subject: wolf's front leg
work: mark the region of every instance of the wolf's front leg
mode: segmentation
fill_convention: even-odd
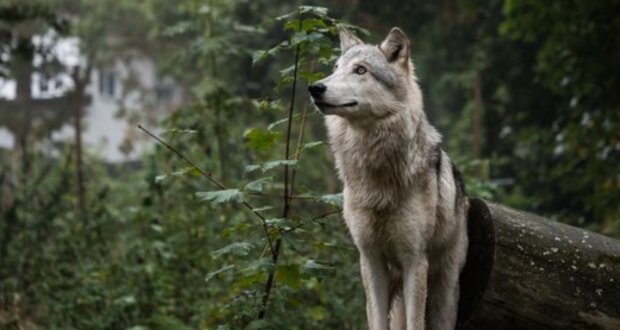
[[[365,290],[366,298],[366,310],[369,330],[384,330],[388,329],[388,323],[389,303],[388,299],[389,281],[386,262],[380,254],[375,252],[360,251],[360,263],[362,279]]]
[[[438,263],[437,272],[429,280],[428,318],[428,330],[453,330],[456,324],[458,311],[459,289],[459,276],[464,262],[467,249],[466,236],[462,234],[452,248],[433,261]]]
[[[458,281],[459,270],[455,267],[448,267],[438,271],[434,278],[429,281],[429,286],[428,322],[428,330],[453,330],[456,324],[459,294]]]
[[[425,316],[427,289],[428,260],[426,255],[413,259],[411,263],[403,268],[403,293],[405,301],[406,325],[407,330],[425,330]]]

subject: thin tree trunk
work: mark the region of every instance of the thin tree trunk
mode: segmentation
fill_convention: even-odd
[[[82,142],[82,113],[85,102],[84,94],[90,75],[90,69],[87,69],[84,77],[80,77],[79,69],[75,68],[74,75],[75,90],[73,108],[74,106],[74,126],[75,132],[76,174],[76,184],[77,202],[78,210],[81,216],[86,215],[85,194],[86,194],[84,182],[83,165],[83,158],[82,153],[83,149]]]
[[[31,131],[32,115],[31,111],[32,95],[31,91],[32,77],[34,71],[33,62],[34,54],[35,50],[29,37],[23,37],[18,39],[18,43],[14,63],[12,70],[15,74],[16,86],[16,102],[18,111],[21,118],[17,121],[17,125],[15,134],[16,138],[16,147],[18,150],[18,154],[21,159],[21,167],[22,179],[27,178],[30,167],[30,160],[28,150],[28,142]]]
[[[474,155],[476,159],[480,159],[481,155],[481,114],[483,110],[483,104],[481,86],[481,77],[480,72],[477,71],[474,78],[473,91],[474,104],[472,114],[472,143],[473,147]],[[481,164],[479,164],[476,171],[476,175],[480,178],[482,174]]]

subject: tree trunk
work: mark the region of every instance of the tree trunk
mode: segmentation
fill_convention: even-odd
[[[473,151],[475,159],[480,160],[481,156],[481,138],[482,132],[481,123],[481,119],[484,106],[482,96],[482,81],[480,72],[476,71],[474,78],[473,89],[473,98],[472,121],[471,125],[472,133],[472,139]],[[475,169],[475,175],[479,178],[483,178],[483,163],[477,162]]]
[[[30,39],[31,35],[18,38],[13,62],[11,70],[15,78],[16,84],[16,94],[15,101],[17,113],[13,114],[18,117],[14,134],[15,138],[15,147],[17,151],[18,157],[21,157],[21,172],[24,178],[19,178],[24,181],[30,170],[30,157],[28,149],[32,125],[32,108],[29,106],[32,101],[32,93],[31,88],[34,69],[33,62],[35,51],[34,46]]]
[[[620,242],[598,234],[491,203],[487,204],[479,199],[472,199],[468,225],[470,240],[467,263],[461,276],[461,297],[459,315],[459,328],[467,329],[620,329]]]
[[[73,105],[74,109],[75,148],[76,154],[76,174],[77,196],[77,205],[80,216],[84,217],[86,212],[85,197],[85,191],[83,169],[83,160],[82,153],[83,149],[82,142],[82,114],[85,103],[85,90],[90,78],[90,67],[86,69],[83,78],[80,74],[79,67],[76,67],[73,73],[73,80],[75,85],[74,94],[74,101]]]

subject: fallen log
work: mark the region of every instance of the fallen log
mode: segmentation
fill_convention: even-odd
[[[479,199],[471,199],[468,227],[470,242],[467,262],[461,275],[461,298],[459,304],[459,329],[497,330],[530,329],[620,329],[620,242],[608,237],[496,204],[486,203]]]

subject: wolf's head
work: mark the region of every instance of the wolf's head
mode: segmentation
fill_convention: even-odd
[[[309,86],[309,91],[313,102],[320,111],[327,115],[337,115],[353,121],[362,120],[371,120],[388,116],[412,105],[417,105],[421,103],[419,91],[413,73],[413,66],[409,58],[409,40],[403,31],[396,27],[391,30],[383,42],[377,46],[365,44],[357,37],[345,28],[339,27],[341,55],[335,65],[333,73],[329,76]]]

